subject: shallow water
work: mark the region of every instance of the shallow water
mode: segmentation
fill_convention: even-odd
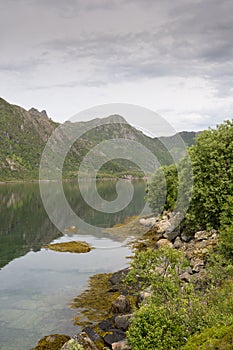
[[[116,223],[122,222],[126,217],[139,214],[144,206],[145,186],[144,181],[136,181],[134,185],[134,196],[130,206],[115,214],[108,214],[91,209],[82,199],[76,183],[65,183],[64,188],[67,199],[75,212],[85,221],[92,225],[101,226],[90,232],[78,228],[77,234],[62,235],[50,221],[43,207],[40,197],[38,184],[16,184],[0,186],[0,324],[0,350],[24,350],[32,348],[42,336],[53,333],[64,333],[72,335],[78,332],[77,326],[73,326],[72,319],[77,311],[69,308],[69,301],[86,288],[88,279],[93,274],[113,271],[127,266],[128,262],[126,258],[131,253],[123,237],[110,237],[101,227],[110,227]],[[97,248],[86,254],[63,253],[46,250],[42,247],[49,242],[61,242],[71,240],[84,240]],[[99,193],[107,200],[112,200],[116,197],[115,182],[99,182],[98,187]]]

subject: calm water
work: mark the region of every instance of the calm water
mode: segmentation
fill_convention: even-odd
[[[63,236],[50,221],[43,207],[40,197],[38,184],[22,184],[0,185],[0,350],[26,350],[35,346],[39,338],[45,335],[53,333],[65,333],[73,336],[78,330],[77,326],[73,326],[72,319],[77,311],[70,309],[69,304],[70,300],[86,288],[88,279],[92,274],[113,271],[125,267],[127,263],[126,256],[131,253],[128,248],[124,246],[126,242],[120,237],[108,236],[103,228],[112,226],[123,221],[126,217],[139,214],[144,206],[145,186],[144,181],[136,181],[134,185],[134,197],[129,206],[116,214],[108,214],[92,210],[82,199],[76,183],[65,183],[64,188],[67,199],[75,212],[85,221],[100,228],[89,232],[79,229],[77,234]],[[71,240],[85,240],[97,249],[85,254],[75,254],[54,252],[43,249],[43,245],[52,242],[61,242]],[[100,182],[97,187],[100,194],[105,200],[114,200],[116,195],[114,182]],[[85,190],[89,191],[87,182]]]

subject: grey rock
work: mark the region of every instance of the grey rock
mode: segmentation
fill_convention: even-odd
[[[97,342],[99,343],[103,342],[103,340],[93,329],[89,327],[85,327],[82,331],[83,332],[85,332],[92,341],[96,344]]]
[[[192,233],[188,232],[183,232],[182,231],[181,236],[182,241],[186,242],[190,242],[194,237]]]
[[[116,329],[111,329],[111,333],[107,334],[104,338],[104,343],[112,348],[112,344],[120,341],[125,340],[126,336],[124,332],[120,330]]]
[[[183,244],[179,236],[177,237],[176,238],[173,244],[173,248],[177,249],[181,248]]]
[[[152,228],[150,227],[154,226],[157,221],[157,218],[155,217],[151,217],[149,218],[143,218],[139,220],[139,221],[142,226]]]
[[[132,314],[129,314],[125,315],[118,315],[115,319],[115,324],[116,328],[120,329],[124,331],[125,331],[129,328],[130,320],[132,316]]]
[[[179,278],[185,282],[189,283],[191,279],[191,275],[187,272],[182,273],[179,277]]]
[[[121,295],[115,299],[112,303],[111,307],[111,311],[114,313],[122,313],[122,314],[130,312],[131,308],[130,302],[128,298],[126,296],[122,295]]]
[[[152,292],[147,290],[143,291],[141,291],[137,297],[136,304],[137,307],[147,299],[151,297],[152,296]]]
[[[178,235],[179,237],[179,232],[178,230],[172,231],[170,232],[169,230],[167,231],[163,234],[163,237],[169,240],[169,241],[173,241]]]
[[[170,246],[170,247],[174,246],[172,244],[168,239],[162,238],[163,239],[159,239],[156,243],[155,248],[159,249],[160,248],[166,246]]]

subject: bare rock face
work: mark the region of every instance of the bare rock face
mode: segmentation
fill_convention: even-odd
[[[121,295],[115,299],[112,303],[111,307],[111,311],[116,314],[116,313],[123,314],[130,312],[131,308],[130,302],[128,298],[126,296],[122,295]]]
[[[48,116],[46,111],[44,110],[43,109],[40,113],[36,108],[31,108],[28,112],[33,116],[37,117],[41,117],[49,119],[48,118]]]

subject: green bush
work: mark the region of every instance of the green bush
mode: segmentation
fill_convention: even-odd
[[[185,350],[232,350],[233,348],[233,325],[229,325],[231,326],[212,327],[214,328],[207,329],[201,333],[196,335],[192,336],[186,344],[182,349]]]

